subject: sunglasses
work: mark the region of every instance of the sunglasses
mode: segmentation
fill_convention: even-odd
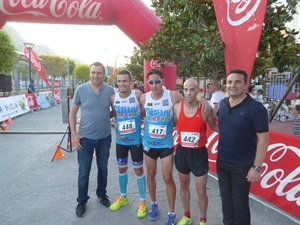
[[[149,80],[148,83],[150,85],[158,84],[162,83],[163,79],[159,79],[157,80]]]

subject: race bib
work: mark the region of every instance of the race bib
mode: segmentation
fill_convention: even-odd
[[[133,118],[132,120],[128,120],[119,122],[119,128],[120,134],[128,134],[132,133],[136,131],[136,126],[135,121]]]
[[[198,142],[200,138],[200,134],[199,133],[191,132],[180,132],[181,142],[181,143],[183,147],[193,148],[198,147]]]
[[[158,125],[150,124],[149,127],[149,136],[153,138],[161,139],[166,137],[167,126],[165,125]]]

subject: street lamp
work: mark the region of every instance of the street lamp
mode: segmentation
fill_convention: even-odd
[[[29,57],[29,75],[30,81],[28,82],[31,82],[31,78],[32,80],[31,75],[31,50],[33,49],[34,45],[35,44],[29,43],[23,43],[26,48],[27,48],[29,56],[28,59]]]

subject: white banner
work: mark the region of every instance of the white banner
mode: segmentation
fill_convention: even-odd
[[[2,121],[6,120],[10,117],[12,118],[22,114],[26,113],[30,111],[30,108],[27,101],[25,94],[21,95],[13,96],[10,97],[0,98],[0,121]]]

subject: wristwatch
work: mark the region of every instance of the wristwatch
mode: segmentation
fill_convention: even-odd
[[[254,168],[257,172],[261,172],[262,171],[262,167],[260,166],[253,165],[252,168]]]

